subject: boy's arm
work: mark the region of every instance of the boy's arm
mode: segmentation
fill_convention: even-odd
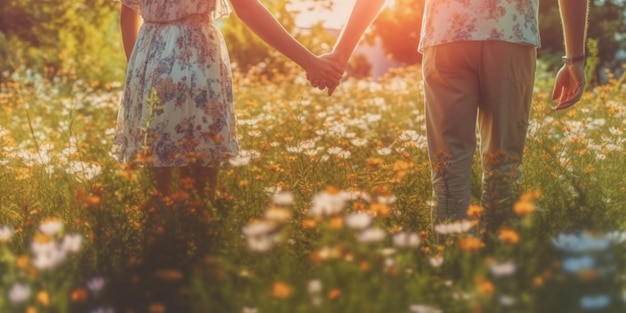
[[[324,56],[325,59],[329,59],[340,68],[342,73],[345,71],[349,59],[365,31],[372,22],[385,3],[385,0],[357,0],[354,5],[352,12],[348,21],[342,30],[338,38],[335,46],[332,52]],[[328,87],[328,94],[331,96],[338,84],[328,84],[326,77],[321,76],[307,75],[313,87],[323,88]]]
[[[559,0],[559,5],[563,27],[563,31],[565,42],[565,63],[556,76],[553,94],[553,100],[558,100],[558,104],[554,109],[558,110],[567,108],[578,102],[581,97],[584,90],[585,81],[584,66],[585,44],[587,24],[588,8],[588,0]]]
[[[123,44],[126,56],[127,61],[129,60],[136,41],[139,30],[142,23],[142,19],[140,15],[134,10],[130,8],[125,5],[122,5],[120,15],[120,24],[122,36]]]
[[[588,4],[588,0],[559,0],[559,5],[563,27],[563,31],[565,43],[566,56],[571,58],[584,55],[585,51],[585,43],[587,26]]]
[[[338,61],[344,61],[344,65],[347,62],[361,38],[366,29],[367,29],[383,6],[386,0],[356,0],[353,10],[347,23],[340,34],[333,52]]]

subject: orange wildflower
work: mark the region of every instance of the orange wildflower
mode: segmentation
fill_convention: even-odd
[[[154,163],[154,159],[150,151],[144,150],[146,151],[139,151],[136,155],[136,162],[140,164],[146,165],[150,165]]]
[[[578,272],[577,275],[580,280],[584,282],[588,282],[593,281],[599,278],[600,275],[596,269],[588,268],[589,269],[585,269]]]
[[[393,165],[393,170],[397,172],[403,172],[413,167],[413,162],[409,162],[401,160],[397,160]]]
[[[498,232],[498,238],[502,241],[508,244],[516,244],[519,242],[520,238],[519,234],[514,230],[509,228],[500,228]]]
[[[52,239],[51,237],[45,234],[41,233],[37,233],[34,238],[33,241],[43,244],[49,243]]]
[[[468,251],[476,251],[480,250],[483,246],[483,245],[482,241],[478,238],[474,237],[464,237],[459,240],[459,245],[461,250]]]
[[[70,297],[72,301],[77,302],[84,302],[87,298],[88,295],[86,290],[83,288],[77,288],[72,291]]]
[[[178,202],[183,202],[188,200],[192,197],[191,196],[188,192],[183,191],[179,191],[171,194],[170,197],[171,201]]]
[[[334,186],[328,186],[325,188],[325,192],[331,195],[335,195],[340,193],[338,192],[342,191],[338,188]]]
[[[328,299],[332,300],[336,299],[340,297],[342,293],[340,289],[336,288],[332,288],[328,293]]]
[[[338,230],[342,228],[344,223],[343,218],[339,216],[335,216],[331,218],[329,222],[330,223],[330,227],[335,230]]]
[[[467,215],[470,217],[475,218],[479,218],[482,214],[483,210],[481,206],[477,205],[470,205],[467,210]]]
[[[318,221],[314,218],[307,218],[302,221],[302,227],[305,229],[315,229],[317,226]]]
[[[370,263],[366,261],[361,261],[359,264],[359,268],[360,270],[365,272],[365,271],[369,270],[370,266]]]
[[[315,251],[311,253],[310,252],[309,258],[313,264],[318,264],[322,261],[322,257],[319,251]]]
[[[384,163],[383,159],[379,158],[369,157],[371,158],[367,158],[366,162],[367,166],[373,167],[377,167],[383,165]]]
[[[541,192],[538,190],[532,190],[534,191],[530,191],[526,192],[520,196],[520,200],[531,201],[533,201],[540,198],[541,196]]]
[[[584,173],[587,174],[594,174],[592,173],[596,172],[596,168],[594,166],[590,165],[588,166],[584,169]]]
[[[492,282],[489,280],[482,278],[481,279],[477,279],[477,289],[479,294],[486,296],[493,294],[495,288]]]
[[[272,296],[277,298],[284,299],[285,299],[291,296],[292,292],[292,291],[291,287],[287,284],[281,281],[277,281],[273,283],[272,292]]]
[[[282,173],[286,171],[279,165],[271,164],[269,164],[268,166],[267,164],[267,169],[272,172],[278,173]]]
[[[210,137],[215,143],[221,143],[225,140],[224,139],[221,135],[217,134],[211,134]]]
[[[516,201],[513,207],[514,212],[519,216],[527,216],[531,214],[535,211],[535,206],[533,202],[529,200],[523,199],[519,199],[521,200]]]
[[[360,200],[356,200],[358,201],[354,201],[352,204],[353,209],[357,211],[365,211],[367,208],[366,203]]]
[[[102,198],[98,195],[90,195],[86,197],[83,202],[84,203],[86,207],[93,208],[98,207],[101,203]]]
[[[149,313],[164,313],[166,312],[166,308],[163,304],[159,303],[151,303],[149,306]]]
[[[179,184],[182,189],[186,190],[190,190],[194,189],[194,185],[195,181],[192,177],[184,177],[179,179]]]
[[[16,264],[18,269],[25,270],[29,268],[30,264],[30,260],[28,256],[26,255],[21,255],[23,256],[19,256],[16,260]]]
[[[86,193],[87,194],[85,189],[81,187],[75,192],[74,197],[76,200],[81,201],[86,197]]]
[[[155,272],[155,276],[160,279],[166,281],[177,281],[182,279],[183,278],[183,274],[181,271],[173,269],[168,269],[170,270],[165,269],[167,270],[159,270]]]
[[[390,209],[388,205],[383,203],[372,203],[370,206],[370,212],[376,216],[384,216],[382,217],[389,215],[390,211]]]

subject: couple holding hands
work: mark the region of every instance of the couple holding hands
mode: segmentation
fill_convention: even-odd
[[[220,164],[238,153],[231,68],[225,41],[213,21],[229,16],[231,6],[238,18],[266,43],[302,67],[313,87],[324,89],[331,95],[339,83],[351,55],[363,34],[383,6],[386,0],[356,0],[352,13],[340,35],[332,52],[319,57],[314,55],[293,38],[259,0],[217,0],[122,0],[120,23],[128,65],[124,91],[114,136],[114,153],[121,162],[133,162],[142,154],[153,176],[155,189],[160,195],[167,196],[175,187],[173,172],[178,169],[179,178],[194,181],[194,194],[207,201],[213,199]],[[483,173],[483,193],[481,201],[489,229],[503,224],[506,209],[516,197],[521,174],[520,170],[534,84],[536,50],[540,45],[538,22],[539,0],[426,0],[418,51],[423,53],[423,76],[428,145],[432,166],[433,195],[436,205],[433,211],[433,222],[466,218],[470,201],[471,163],[477,145],[475,133],[479,131]],[[588,0],[559,0],[565,43],[564,65],[556,75],[553,97],[557,104],[554,109],[565,109],[580,100],[584,86],[584,54]],[[159,104],[149,101],[154,90]],[[501,172],[510,173],[509,177],[502,178]]]

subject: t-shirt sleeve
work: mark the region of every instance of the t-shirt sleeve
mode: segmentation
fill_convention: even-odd
[[[140,12],[140,9],[139,0],[117,0],[120,2],[124,5],[132,9],[137,12]]]

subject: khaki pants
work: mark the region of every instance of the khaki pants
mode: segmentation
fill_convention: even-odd
[[[434,199],[436,203],[433,213],[433,223],[466,218],[471,196],[470,191],[472,161],[476,146],[476,129],[478,128],[483,171],[483,193],[481,197],[483,213],[488,229],[495,229],[503,222],[519,192],[520,170],[529,117],[536,65],[536,47],[496,41],[467,41],[438,45],[424,50],[423,67],[428,145],[432,168],[432,179]]]

